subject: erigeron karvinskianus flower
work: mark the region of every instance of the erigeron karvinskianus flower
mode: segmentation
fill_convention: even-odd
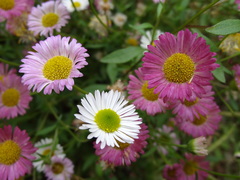
[[[149,52],[145,52],[143,59],[143,65],[144,80],[148,81],[149,88],[155,88],[154,93],[159,94],[159,97],[165,100],[172,99],[178,99],[183,100],[191,98],[200,96],[206,92],[203,86],[210,85],[210,80],[212,80],[214,75],[210,72],[220,66],[215,63],[216,59],[212,57],[216,54],[211,52],[208,45],[207,45],[205,40],[201,37],[197,37],[197,33],[192,34],[188,29],[178,32],[176,37],[172,34],[167,32],[159,36],[159,39],[154,41],[155,46],[149,45],[148,48]]]
[[[94,141],[94,148],[96,149],[95,153],[99,156],[100,156],[100,159],[105,162],[110,166],[115,166],[130,165],[131,163],[137,161],[135,160],[141,156],[139,155],[144,153],[144,150],[142,150],[146,147],[147,143],[146,139],[149,137],[147,127],[145,124],[140,124],[141,127],[138,139],[135,139],[133,144],[123,143],[119,143],[119,147],[116,147],[106,146],[102,149],[100,148],[100,144],[96,144]]]
[[[178,180],[179,176],[181,173],[181,165],[176,163],[177,164],[170,165],[166,165],[163,170],[163,178],[165,178],[167,180]]]
[[[126,101],[124,96],[122,96],[120,92],[111,90],[110,92],[104,92],[100,93],[97,89],[94,94],[90,93],[86,95],[87,96],[80,101],[82,105],[78,105],[79,113],[81,114],[75,114],[76,118],[84,122],[78,129],[89,129],[90,133],[87,138],[90,139],[94,137],[96,138],[96,144],[101,143],[100,147],[102,150],[105,146],[120,147],[119,143],[126,143],[130,144],[134,143],[134,139],[138,139],[139,129],[140,131],[140,125],[142,121],[135,110],[135,106],[131,104],[132,105],[127,105],[128,101]]]
[[[47,156],[52,157],[53,155],[57,156],[61,158],[63,158],[65,157],[65,153],[63,151],[62,145],[58,144],[55,146],[54,147],[53,139],[47,138],[43,139],[42,139],[34,144],[35,147],[38,148],[38,149],[34,155],[36,157],[36,161],[32,163],[34,164],[33,165],[39,173],[43,171],[45,167],[45,163],[43,158],[41,157]],[[52,148],[55,147],[55,149]]]
[[[36,44],[33,48],[36,52],[29,51],[29,55],[22,59],[23,64],[20,67],[19,73],[25,73],[22,77],[22,82],[34,91],[39,92],[43,90],[44,94],[51,94],[53,89],[57,93],[64,90],[65,85],[67,89],[72,90],[74,83],[73,78],[82,77],[83,75],[79,70],[88,64],[85,58],[89,56],[86,52],[87,50],[79,43],[74,39],[70,40],[70,37],[62,37],[59,35],[48,37],[47,39]]]
[[[220,49],[224,52],[230,55],[232,55],[240,51],[240,33],[234,33],[236,34],[231,34],[229,35],[225,38],[224,39],[219,46]]]
[[[2,127],[4,128],[0,128],[0,179],[3,180],[15,180],[22,176],[23,176],[27,173],[30,173],[32,168],[32,162],[35,158],[32,154],[37,150],[32,144],[29,140],[30,138],[24,129],[23,131],[18,128],[19,127],[11,128],[13,127],[9,125],[7,126]]]
[[[73,0],[73,4],[71,0],[62,0],[62,2],[66,7],[69,12],[73,12],[75,9],[75,7],[77,11],[82,11],[88,8],[89,6],[89,1],[87,0]]]
[[[22,115],[26,113],[26,109],[29,108],[29,103],[31,102],[32,98],[30,95],[30,91],[28,90],[27,86],[23,85],[21,81],[21,77],[20,77],[15,74],[10,74],[3,78],[0,82],[0,119],[4,118],[9,119],[17,117],[18,115]]]
[[[240,91],[240,64],[237,64],[232,67],[232,68],[234,72],[234,78],[236,85]]]
[[[112,19],[115,25],[119,27],[121,27],[125,24],[127,20],[127,16],[125,14],[121,13],[116,13],[113,17],[112,15]]]
[[[207,151],[208,144],[207,139],[205,137],[201,136],[199,137],[198,137],[189,141],[189,143],[187,145],[187,149],[191,152],[199,156],[204,156],[208,155],[208,149]]]
[[[144,36],[143,34],[140,39],[140,45],[143,49],[147,49],[148,45],[154,45],[154,42],[152,41],[152,37],[153,39],[154,40],[156,40],[160,34],[162,34],[164,33],[159,30],[157,30],[154,35],[154,37],[153,37],[152,36],[153,32],[154,31],[146,31]]]
[[[28,24],[27,22],[30,31],[34,31],[33,32],[36,37],[38,34],[42,35],[46,37],[54,35],[53,34],[54,29],[58,32],[60,32],[61,27],[65,26],[70,18],[69,12],[68,11],[64,5],[62,4],[60,0],[56,0],[58,1],[49,1],[42,3],[42,4],[32,8],[31,12],[28,17]]]
[[[158,113],[165,112],[168,106],[166,102],[165,104],[162,99],[159,98],[158,94],[155,94],[154,92],[154,88],[148,88],[148,81],[144,81],[143,79],[143,75],[142,70],[140,67],[139,69],[135,70],[136,76],[132,75],[129,76],[130,81],[127,87],[128,92],[129,96],[128,99],[133,100],[133,104],[137,107],[136,108],[147,112],[147,114],[152,115],[154,115]]]
[[[3,78],[9,75],[14,74],[16,73],[16,69],[12,69],[8,70],[9,67],[8,64],[0,63],[0,81],[3,81]]]

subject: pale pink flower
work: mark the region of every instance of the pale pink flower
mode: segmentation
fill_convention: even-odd
[[[32,162],[35,158],[35,157],[31,155],[37,150],[29,140],[30,138],[25,130],[21,131],[18,127],[12,128],[13,127],[9,125],[7,126],[2,127],[4,128],[0,128],[0,179],[3,180],[15,180],[22,176],[23,176],[27,173],[30,173],[32,168]]]
[[[234,73],[234,78],[237,86],[240,91],[240,64],[235,64],[237,65],[234,65],[232,69],[233,69]]]
[[[9,71],[9,65],[7,64],[0,63],[0,81],[3,80],[4,77],[12,74],[16,74],[16,69],[10,69]]]
[[[182,168],[180,164],[175,164],[171,165],[166,165],[163,170],[163,177],[167,180],[178,180],[180,173],[181,175]]]

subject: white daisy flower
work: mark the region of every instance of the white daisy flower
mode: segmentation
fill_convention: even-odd
[[[152,39],[152,33],[154,32],[150,31],[146,31],[146,34],[142,36],[141,35],[140,41],[140,45],[143,49],[147,49],[148,44],[149,45],[154,45],[150,43],[152,42],[153,44]],[[153,40],[156,40],[160,34],[162,34],[164,33],[159,30],[158,29],[155,33]]]
[[[47,138],[43,139],[42,139],[36,143],[35,144],[34,146],[38,149],[34,155],[36,158],[36,160],[37,161],[33,162],[33,166],[36,168],[38,172],[42,172],[44,170],[45,166],[43,159],[41,159],[41,156],[45,155],[46,157],[51,152],[53,144],[53,139]],[[61,157],[59,158],[64,158],[65,156],[62,146],[59,144],[57,144],[56,149],[53,151],[51,156],[55,155],[56,156]]]
[[[138,135],[140,131],[140,125],[142,122],[142,120],[135,111],[135,105],[127,105],[128,101],[126,101],[120,92],[111,90],[110,92],[104,92],[100,93],[99,90],[96,90],[94,95],[91,93],[87,94],[81,101],[82,106],[78,104],[78,107],[80,114],[75,114],[76,118],[84,122],[84,124],[78,128],[81,129],[89,129],[90,133],[87,138],[90,139],[94,137],[96,138],[96,144],[101,143],[101,150],[106,146],[119,147],[119,143],[128,143],[130,144],[134,142],[134,139],[138,139]]]
[[[62,2],[66,7],[69,12],[73,12],[75,9],[76,8],[77,11],[81,11],[87,9],[89,6],[89,1],[87,0],[73,0],[73,4],[71,1],[71,0],[62,0]],[[75,5],[75,8],[74,7]]]

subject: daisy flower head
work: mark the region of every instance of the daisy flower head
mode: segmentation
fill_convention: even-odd
[[[0,81],[4,81],[3,80],[4,77],[12,74],[16,74],[16,69],[12,69],[8,70],[9,68],[8,64],[0,63]]]
[[[143,78],[143,73],[141,68],[140,68],[136,70],[135,69],[136,76],[132,75],[129,76],[130,81],[127,87],[128,93],[130,94],[128,98],[128,99],[133,100],[133,104],[137,107],[136,108],[147,112],[147,114],[152,115],[154,115],[158,113],[165,112],[168,106],[167,104],[163,102],[163,100],[159,98],[159,95],[154,93],[154,88],[148,88],[148,81],[144,81]]]
[[[57,156],[53,156],[51,159],[51,163],[50,165],[46,165],[44,169],[44,172],[48,180],[70,180],[72,175],[74,171],[74,166],[71,160],[67,158],[62,158]]]
[[[36,37],[38,34],[42,35],[46,37],[54,35],[53,34],[54,29],[58,32],[60,32],[61,27],[65,26],[70,18],[69,12],[68,11],[66,7],[62,4],[60,0],[55,0],[57,1],[49,1],[42,3],[42,4],[32,8],[31,12],[28,17],[28,24],[27,22],[30,31],[34,31],[33,32]]]
[[[39,92],[43,90],[44,94],[51,94],[53,89],[57,93],[64,90],[65,85],[67,89],[72,90],[72,86],[75,84],[73,78],[82,77],[83,75],[79,70],[88,64],[85,58],[89,56],[86,52],[87,50],[79,43],[74,39],[70,40],[70,37],[61,37],[60,35],[48,37],[47,39],[36,44],[33,48],[36,52],[31,52],[21,61],[25,64],[20,65],[20,68],[19,72],[24,74],[22,77],[22,82],[26,85],[28,85],[29,89],[33,88],[33,91]]]
[[[102,149],[100,148],[100,144],[96,144],[94,141],[94,148],[96,149],[95,153],[99,156],[100,156],[100,159],[110,165],[117,166],[127,165],[127,166],[136,161],[136,159],[140,157],[141,156],[139,155],[144,153],[143,149],[146,147],[147,143],[146,139],[149,137],[147,127],[143,122],[140,126],[141,126],[140,132],[139,134],[139,138],[135,140],[133,144],[123,143],[119,143],[119,147],[104,146],[106,147]]]
[[[236,34],[231,34],[229,35],[225,38],[224,39],[221,43],[219,47],[222,51],[230,55],[232,55],[240,51],[240,33],[234,33]]]
[[[132,105],[127,105],[128,101],[122,96],[121,92],[111,90],[110,92],[104,92],[100,93],[97,89],[94,94],[90,93],[86,95],[87,96],[80,101],[82,105],[78,105],[79,113],[81,114],[75,114],[76,118],[84,122],[78,129],[89,129],[90,133],[87,138],[90,139],[94,137],[96,138],[96,144],[101,143],[100,147],[102,150],[105,146],[120,147],[119,143],[126,143],[130,144],[134,143],[134,139],[138,139],[138,136],[140,128],[140,124],[142,123],[142,119],[140,118],[135,110],[135,106],[131,104]]]
[[[185,160],[181,160],[180,163],[182,166],[182,170],[180,175],[179,176],[178,180],[196,180],[196,179],[200,180],[204,180],[207,178],[208,174],[207,172],[203,171],[198,168],[199,167],[203,169],[209,170],[210,169],[210,165],[208,161],[205,161],[205,157],[203,156],[198,156],[186,153],[185,156],[186,159]]]
[[[213,101],[212,103],[213,103],[211,107],[209,107],[208,112],[206,115],[203,115],[199,114],[199,116],[194,118],[194,119],[192,122],[191,120],[182,118],[178,116],[175,117],[176,122],[177,120],[176,126],[178,126],[180,130],[184,131],[186,134],[190,135],[195,138],[197,138],[195,137],[205,136],[203,137],[213,135],[218,128],[220,122],[222,118],[220,114],[220,110],[217,104]]]
[[[0,81],[0,119],[3,118],[9,119],[19,116],[17,115],[22,115],[26,113],[26,109],[29,108],[29,103],[31,102],[32,98],[28,89],[27,86],[23,85],[21,81],[21,77],[20,77],[15,74],[12,74],[5,77],[4,77],[3,81]]]
[[[0,17],[4,17],[2,18],[8,19],[15,16],[19,16],[27,9],[29,5],[33,5],[34,1],[32,0],[1,0],[0,3]]]
[[[166,165],[163,170],[163,177],[167,180],[178,180],[179,176],[181,172],[181,165],[179,164],[175,164],[171,165]]]
[[[140,45],[143,49],[147,49],[148,45],[152,44],[153,45],[154,45],[154,41],[153,43],[152,40],[153,31],[146,31],[146,34],[141,36],[140,41]],[[164,33],[159,30],[157,30],[154,35],[153,40],[156,40],[159,35]]]
[[[232,69],[233,69],[234,73],[234,78],[237,86],[240,91],[240,64],[235,64],[237,65],[234,65]]]
[[[62,2],[66,7],[69,12],[73,12],[75,9],[75,7],[77,11],[81,11],[87,9],[89,6],[89,1],[87,0],[73,0],[73,4],[71,1],[72,0],[62,0]]]
[[[111,10],[114,8],[114,4],[113,4],[112,0],[95,0],[94,3],[96,8],[100,14],[105,14],[109,15],[111,14]]]
[[[188,29],[178,32],[176,37],[172,34],[167,32],[159,36],[159,39],[154,41],[155,46],[149,45],[148,48],[149,52],[145,52],[143,59],[143,66],[144,80],[147,80],[149,83],[149,88],[155,88],[154,93],[159,93],[160,98],[167,99],[177,99],[184,100],[192,96],[199,96],[205,93],[205,91],[203,87],[210,84],[210,82],[213,78],[211,71],[220,66],[215,63],[216,59],[212,57],[216,54],[211,52],[208,45],[207,45],[205,40],[201,37],[197,37],[197,33],[192,34]]]
[[[195,97],[195,98],[191,100],[187,100],[185,99],[184,101],[178,100],[173,100],[172,104],[171,102],[169,108],[172,109],[172,112],[183,119],[186,119],[193,122],[195,117],[200,118],[199,115],[207,115],[207,114],[212,106],[212,104],[215,104],[213,95],[214,93],[212,90],[212,86],[205,86],[204,88],[206,92],[205,94],[204,94],[200,97]]]
[[[61,158],[64,158],[65,156],[62,146],[59,144],[57,144],[55,149],[53,149],[53,139],[47,138],[43,139],[42,139],[34,144],[35,147],[38,148],[38,149],[34,155],[35,156],[37,161],[33,162],[33,166],[37,169],[38,172],[42,172],[43,171],[45,167],[44,160],[40,158],[42,157],[40,156],[47,156],[50,154],[50,157],[51,156],[57,156]]]
[[[37,150],[32,144],[29,140],[30,138],[25,130],[21,131],[18,127],[12,128],[13,127],[9,125],[7,126],[2,127],[4,128],[0,128],[0,179],[3,180],[14,180],[19,178],[27,173],[30,173],[32,166],[32,162],[35,158],[35,157],[31,155]]]
[[[125,14],[121,13],[116,13],[113,17],[112,15],[112,19],[115,25],[119,27],[121,27],[125,24],[127,20],[127,16]]]

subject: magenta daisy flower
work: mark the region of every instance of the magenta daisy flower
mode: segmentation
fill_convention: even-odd
[[[192,34],[188,29],[179,32],[176,37],[172,34],[167,32],[159,36],[159,40],[154,40],[155,46],[149,45],[148,48],[149,52],[145,52],[143,59],[143,68],[144,80],[148,80],[149,88],[155,88],[154,91],[155,94],[159,94],[159,97],[165,100],[167,98],[184,100],[189,98],[193,96],[200,96],[205,93],[204,86],[209,85],[213,77],[211,71],[220,66],[215,63],[216,59],[212,57],[216,54],[211,52],[210,51],[209,47],[204,39],[200,37],[197,38],[197,33]]]
[[[0,63],[0,81],[2,81],[4,77],[12,74],[16,74],[16,69],[12,69],[8,70],[8,66],[9,68],[8,64],[6,64]]]
[[[32,0],[1,0],[0,3],[0,17],[4,17],[5,19],[9,19],[9,18],[21,15],[29,6],[29,5],[33,5],[34,1]]]
[[[44,172],[48,180],[66,180],[71,179],[71,177],[73,173],[74,166],[71,160],[67,158],[62,158],[57,156],[53,156],[51,159],[51,164],[45,166]]]
[[[119,143],[119,147],[104,146],[106,147],[102,149],[100,148],[100,144],[96,144],[94,141],[94,148],[96,149],[95,153],[99,156],[101,160],[106,162],[111,165],[115,166],[130,165],[131,163],[137,161],[135,160],[141,156],[139,155],[144,153],[143,149],[146,147],[147,143],[146,139],[149,137],[147,127],[145,124],[140,124],[141,127],[138,139],[135,139],[133,144],[123,143]]]
[[[209,162],[205,161],[205,158],[202,156],[196,156],[191,154],[187,154],[186,152],[185,157],[186,158],[185,160],[181,160],[180,162],[182,166],[182,170],[180,175],[179,176],[178,180],[196,180],[196,179],[200,180],[204,180],[207,178],[208,174],[208,173],[199,169],[198,168],[198,167],[204,169],[208,170],[210,169],[210,165]]]
[[[0,179],[3,180],[13,180],[17,179],[21,176],[25,175],[26,173],[30,173],[32,167],[32,163],[31,161],[35,159],[32,155],[37,149],[35,148],[29,140],[30,138],[24,129],[22,132],[18,127],[13,128],[9,125],[7,126],[2,127],[4,128],[0,128]]]
[[[142,70],[140,67],[138,70],[135,70],[136,76],[130,75],[129,78],[130,80],[128,85],[127,88],[129,95],[128,99],[133,100],[133,104],[137,107],[136,108],[147,112],[147,114],[152,115],[154,115],[158,113],[165,112],[166,109],[168,105],[167,104],[163,102],[164,101],[157,96],[159,95],[154,93],[154,88],[148,88],[148,81],[144,81],[143,79],[143,75]]]
[[[194,98],[196,99],[180,101],[181,100],[174,100],[172,104],[170,105],[170,109],[172,109],[172,112],[183,119],[186,119],[190,121],[193,121],[195,117],[200,119],[199,115],[207,115],[207,114],[209,110],[212,106],[213,103],[214,105],[214,99],[213,95],[214,93],[211,89],[213,88],[210,86],[205,86],[204,88],[206,92],[206,94],[204,94],[200,97]]]
[[[221,117],[220,113],[219,115],[220,110],[216,103],[212,102],[213,103],[211,107],[209,107],[207,115],[200,115],[199,113],[199,118],[197,117],[195,117],[193,121],[183,118],[177,116],[175,119],[177,121],[176,125],[183,131],[188,134],[194,137],[195,138],[201,136],[206,136],[213,135],[218,128],[220,122],[222,117]]]
[[[22,115],[26,113],[26,109],[29,108],[29,104],[32,99],[32,98],[29,91],[27,87],[21,83],[21,77],[18,76],[14,74],[5,77],[2,82],[0,80],[0,119],[4,118],[8,119],[13,118],[19,115]]]
[[[163,170],[163,177],[167,180],[178,180],[179,176],[181,173],[182,168],[180,164],[175,164],[171,165],[166,165]]]
[[[233,69],[234,73],[234,78],[237,86],[240,91],[240,65],[239,64],[235,64],[237,65],[234,65],[232,69]]]
[[[22,82],[26,85],[28,85],[29,89],[33,88],[33,91],[41,92],[44,88],[44,94],[51,94],[52,90],[53,90],[57,93],[64,90],[65,85],[71,91],[74,84],[73,78],[82,77],[83,75],[79,70],[88,64],[84,58],[90,56],[85,52],[87,51],[79,42],[78,44],[75,38],[70,41],[70,37],[61,37],[60,35],[48,37],[47,39],[36,44],[33,48],[36,52],[31,52],[21,61],[25,64],[21,64],[19,72],[24,73],[22,78]]]
[[[48,1],[41,4],[36,7],[33,7],[31,12],[29,15],[28,20],[28,24],[29,30],[33,32],[35,36],[39,34],[44,36],[47,37],[50,33],[50,36],[53,35],[53,30],[55,30],[58,32],[60,32],[61,27],[65,26],[70,18],[69,12],[68,11],[66,7],[62,4],[60,0],[56,0],[58,1]]]

